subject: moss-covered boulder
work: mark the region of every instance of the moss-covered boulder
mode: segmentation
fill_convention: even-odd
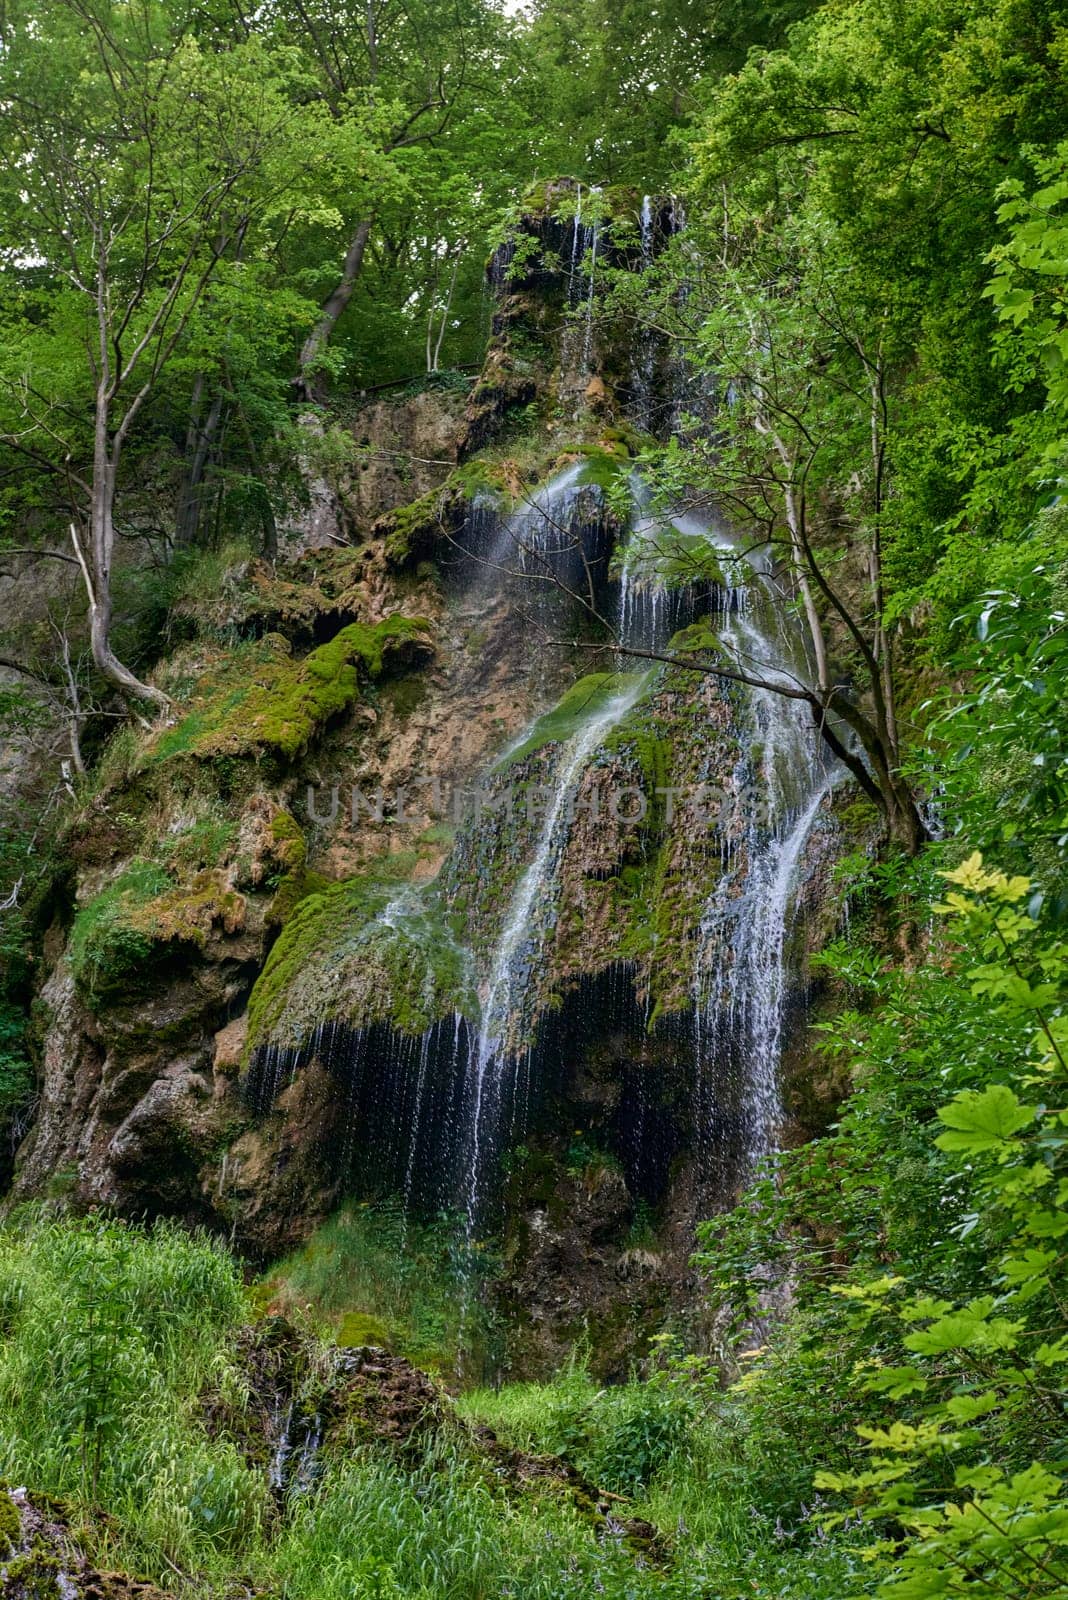
[[[396,614],[378,623],[352,623],[302,659],[294,660],[288,642],[272,634],[242,654],[232,654],[197,683],[190,698],[192,707],[174,726],[161,732],[144,752],[144,763],[167,762],[183,756],[209,762],[226,757],[271,756],[286,763],[301,754],[331,719],[348,709],[360,694],[361,673],[370,678],[380,676],[387,664],[424,659],[432,652],[427,621]]]
[[[387,856],[375,870],[307,895],[283,929],[253,990],[249,1004],[249,1049],[268,1044],[297,1048],[323,1022],[339,1021],[354,1029],[385,1021],[401,1032],[420,1034],[444,1016],[477,1010],[466,954],[458,939],[458,930],[434,885],[412,884],[410,874],[418,866],[418,854]]]

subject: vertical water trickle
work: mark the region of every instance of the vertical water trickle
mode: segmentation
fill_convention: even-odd
[[[703,908],[694,977],[698,1120],[717,1178],[732,1172],[744,1182],[760,1159],[774,1150],[783,1120],[780,1074],[784,1024],[790,984],[789,934],[803,856],[824,799],[835,782],[835,768],[822,757],[819,739],[804,703],[775,692],[774,683],[795,684],[807,671],[800,651],[764,583],[755,574],[747,588],[736,592],[720,632],[730,658],[763,684],[738,686],[740,751],[729,785],[733,797],[734,825],[724,836],[722,871]]]
[[[583,369],[585,374],[589,373],[592,359],[593,345],[594,310],[596,283],[596,273],[601,223],[596,218],[593,222],[589,248],[589,256],[590,260],[586,301],[585,332],[583,346]]]
[[[538,964],[553,922],[553,892],[560,860],[569,835],[575,798],[582,776],[605,738],[635,704],[646,681],[639,676],[599,708],[561,750],[552,784],[552,792],[529,865],[520,877],[492,953],[487,979],[482,991],[481,1025],[470,1059],[468,1143],[463,1201],[469,1236],[476,1228],[484,1195],[487,1164],[497,1151],[505,1104],[518,1085],[507,1081],[520,1067],[538,996]]]
[[[602,236],[602,223],[596,212],[600,189],[594,185],[585,191],[577,184],[575,212],[572,225],[570,258],[567,264],[567,314],[562,331],[559,358],[562,388],[570,393],[577,406],[585,389],[593,360],[596,271]],[[592,205],[594,216],[586,222],[583,212]]]
[[[638,325],[635,329],[632,356],[633,411],[636,425],[644,433],[652,433],[658,337],[651,329]],[[644,274],[652,267],[655,253],[656,221],[652,197],[645,194],[642,204],[640,227],[641,233],[641,269]]]
[[[569,306],[575,306],[575,290],[576,274],[582,255],[583,247],[582,242],[582,186],[579,182],[576,186],[576,205],[573,223],[572,244],[568,285]]]

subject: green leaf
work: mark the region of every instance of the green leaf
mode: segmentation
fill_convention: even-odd
[[[976,1154],[991,1151],[1003,1146],[1019,1131],[1033,1121],[1036,1108],[1022,1105],[1013,1091],[1004,1085],[992,1085],[984,1090],[964,1090],[949,1104],[939,1109],[938,1116],[951,1131],[940,1135],[935,1142],[944,1151]]]

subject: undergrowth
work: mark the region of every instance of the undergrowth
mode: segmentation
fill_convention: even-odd
[[[498,1330],[480,1292],[495,1263],[485,1252],[467,1246],[460,1221],[447,1215],[426,1223],[406,1218],[398,1206],[385,1203],[347,1205],[323,1225],[304,1246],[272,1271],[257,1293],[262,1302],[289,1311],[303,1311],[325,1320],[340,1345],[382,1344],[428,1371],[452,1377],[459,1364],[476,1373],[491,1364]]]
[[[25,1211],[0,1230],[0,1479],[62,1498],[72,1527],[98,1566],[143,1574],[182,1597],[214,1600],[250,1589],[286,1600],[584,1600],[702,1600],[757,1595],[769,1600],[839,1600],[854,1575],[848,1541],[821,1542],[806,1511],[785,1522],[781,1503],[795,1504],[782,1428],[769,1414],[755,1428],[719,1402],[706,1371],[666,1359],[654,1379],[598,1391],[578,1360],[552,1383],[473,1392],[458,1407],[460,1418],[494,1423],[506,1440],[529,1451],[565,1452],[585,1475],[616,1486],[607,1524],[537,1474],[507,1488],[467,1427],[443,1426],[403,1452],[350,1431],[343,1447],[325,1448],[320,1473],[310,1486],[281,1500],[269,1485],[267,1461],[218,1419],[257,1415],[256,1377],[242,1357],[242,1327],[255,1312],[237,1264],[218,1244],[165,1223],[150,1230],[95,1218],[63,1222]],[[407,1239],[409,1264],[399,1268],[398,1217],[355,1210],[340,1216],[273,1280],[343,1321],[364,1306],[414,1343],[455,1349],[458,1336],[455,1256],[444,1224]],[[623,1518],[647,1516],[667,1541],[659,1551],[628,1536]]]

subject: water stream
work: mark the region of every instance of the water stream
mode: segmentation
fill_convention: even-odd
[[[471,1062],[470,1129],[464,1200],[469,1229],[475,1226],[483,1193],[486,1149],[496,1147],[504,1098],[503,1076],[515,1066],[524,1031],[532,1025],[531,1004],[537,993],[538,965],[549,929],[555,879],[573,819],[574,802],[583,774],[605,738],[635,704],[645,687],[645,678],[637,678],[598,709],[562,749],[553,778],[553,792],[537,837],[533,857],[520,879],[501,928],[481,997],[481,1024]]]
[[[823,803],[840,773],[827,759],[806,703],[775,691],[776,683],[787,689],[805,680],[809,668],[800,642],[766,576],[751,570],[749,583],[736,589],[719,631],[734,667],[762,681],[737,687],[746,727],[732,784],[740,802],[739,827],[726,836],[722,872],[707,898],[701,919],[693,982],[698,1111],[700,1130],[715,1160],[725,1136],[741,1158],[741,1178],[750,1177],[759,1159],[773,1151],[782,1127],[781,1060],[791,969],[788,945],[803,858]],[[726,571],[738,574],[737,556],[725,544]]]

